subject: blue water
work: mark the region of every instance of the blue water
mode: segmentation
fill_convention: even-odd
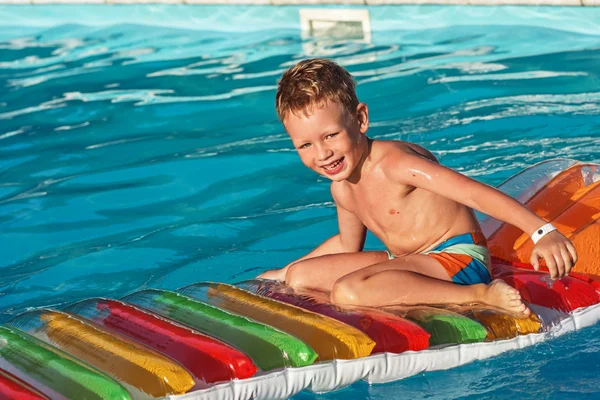
[[[436,27],[375,31],[370,42],[302,39],[298,29],[257,29],[243,33],[212,29],[210,24],[199,29],[127,24],[56,23],[31,26],[15,23],[0,33],[0,322],[31,307],[58,306],[91,296],[119,297],[146,287],[173,289],[199,280],[234,282],[283,265],[304,254],[336,231],[336,222],[327,182],[302,166],[272,107],[278,75],[294,62],[308,56],[332,57],[357,76],[359,98],[370,106],[372,138],[408,140],[429,148],[444,164],[493,186],[529,165],[555,156],[600,162],[600,33],[519,23],[454,25],[452,19]],[[351,399],[458,398],[588,398],[600,396],[600,327],[596,326],[540,345],[448,371],[422,374],[393,384],[370,386],[360,382],[341,392],[318,396],[301,393],[297,398]],[[376,238],[368,237],[367,247],[382,248]],[[17,15],[28,8],[10,8]]]

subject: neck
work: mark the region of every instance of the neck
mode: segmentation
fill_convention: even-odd
[[[352,184],[358,184],[361,178],[363,169],[370,156],[372,147],[373,139],[366,137],[368,136],[363,136],[364,139],[361,144],[361,154],[360,159],[352,174],[348,177],[347,181]]]

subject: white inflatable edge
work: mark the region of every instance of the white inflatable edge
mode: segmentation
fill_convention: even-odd
[[[574,312],[553,325],[548,332],[524,335],[511,339],[469,344],[456,345],[440,348],[433,348],[416,352],[410,351],[399,354],[385,353],[352,360],[337,360],[319,363],[302,368],[289,368],[256,376],[242,380],[235,380],[208,388],[181,395],[169,396],[168,400],[219,400],[286,399],[304,390],[320,393],[338,390],[361,379],[369,383],[385,383],[403,379],[427,371],[444,370],[491,357],[513,349],[520,349],[597,323],[600,319],[600,303]],[[533,305],[534,310],[543,320],[546,313],[546,321],[556,318],[556,312]]]

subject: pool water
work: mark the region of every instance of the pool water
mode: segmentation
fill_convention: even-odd
[[[283,265],[304,254],[336,231],[336,221],[327,181],[302,166],[274,111],[276,80],[284,69],[306,56],[329,56],[348,68],[357,78],[359,98],[370,106],[371,138],[409,140],[430,149],[444,164],[493,186],[529,165],[554,157],[600,162],[600,30],[531,25],[447,24],[431,27],[374,31],[370,42],[303,38],[297,28],[254,30],[242,33],[215,29],[116,23],[100,25],[63,23],[32,26],[14,24],[0,34],[0,323],[31,307],[59,306],[91,296],[119,297],[147,287],[173,289],[198,281],[234,282]],[[590,398],[600,396],[600,326],[596,326],[529,348],[447,371],[427,373],[391,384],[371,386],[360,382],[343,391],[319,396],[301,392],[296,398],[352,399],[549,398]],[[381,249],[381,243],[370,235],[367,247]]]

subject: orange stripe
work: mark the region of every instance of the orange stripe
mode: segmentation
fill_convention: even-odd
[[[451,253],[428,253],[427,255],[437,260],[447,272],[450,278],[451,278],[463,269],[472,261],[472,257],[467,255]]]
[[[471,237],[475,245],[486,246],[487,246],[487,240],[483,233],[479,231],[474,231],[476,232],[471,232]]]
[[[578,255],[578,261],[574,269],[575,272],[600,275],[600,249],[598,245],[598,239],[600,236],[600,185],[598,187],[555,219],[553,223],[563,234],[571,240],[577,251]],[[533,241],[523,238],[523,244],[516,250],[516,258],[522,262],[529,262],[529,258],[534,246]]]
[[[589,226],[585,229],[574,234],[571,239],[578,253],[578,260],[573,271],[598,276],[600,276],[600,246],[597,245],[600,237],[600,220],[597,219],[595,223]]]
[[[600,182],[596,182],[586,187],[583,180],[584,168],[590,168],[594,165],[586,164],[575,166],[559,174],[533,196],[526,204],[529,209],[548,222],[552,221],[596,188],[600,186]],[[532,244],[528,235],[512,225],[504,224],[489,238],[489,246],[491,254],[497,257],[512,261],[529,262],[528,258],[522,257],[522,246],[526,245],[529,253],[532,249],[525,244]]]

